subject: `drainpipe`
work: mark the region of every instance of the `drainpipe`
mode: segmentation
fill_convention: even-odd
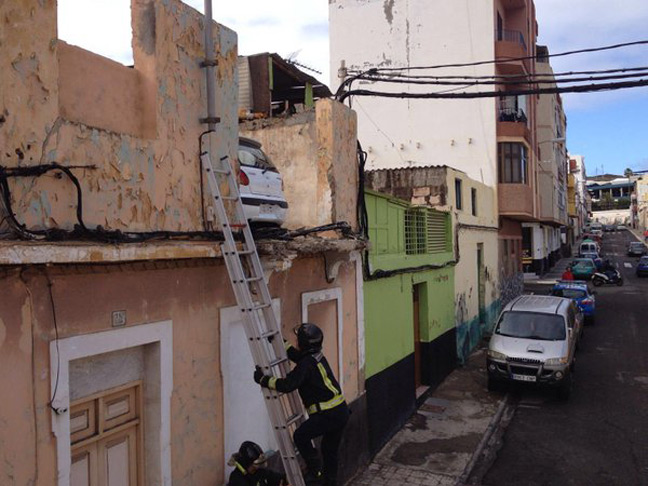
[[[214,47],[212,30],[213,26],[212,4],[212,0],[204,0],[205,9],[204,20],[205,24],[204,29],[205,39],[205,58],[201,64],[201,67],[205,68],[206,78],[207,110],[207,114],[206,118],[200,119],[201,123],[206,123],[210,131],[215,130],[216,124],[221,121],[216,115],[215,90],[214,82],[215,78],[215,67],[219,64],[214,55]]]

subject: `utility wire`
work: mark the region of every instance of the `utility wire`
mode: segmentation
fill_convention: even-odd
[[[637,87],[648,86],[648,78],[633,81],[604,83],[576,86],[556,87],[529,89],[497,91],[489,91],[453,93],[436,93],[386,92],[358,89],[345,92],[339,96],[339,101],[342,102],[347,98],[351,96],[370,96],[388,98],[419,99],[461,99],[494,98],[498,97],[543,94],[576,93],[582,93],[602,91],[611,91]]]
[[[525,56],[514,58],[503,58],[465,63],[446,64],[426,66],[412,66],[385,68],[372,68],[378,71],[382,71],[386,72],[393,71],[413,70],[434,69],[446,68],[465,67],[499,63],[503,61],[521,61],[535,59],[539,56],[534,55],[532,56]],[[598,52],[633,46],[644,45],[648,45],[648,40],[641,40],[632,42],[616,44],[599,47],[575,50],[552,54],[543,55],[542,58],[552,58],[585,53]],[[359,73],[361,71],[349,70],[350,73]]]
[[[500,81],[496,80],[450,81],[443,80],[437,81],[417,79],[396,78],[396,79],[380,75],[376,76],[371,75],[359,77],[356,79],[373,82],[382,82],[396,84],[430,85],[435,86],[454,85],[458,86],[463,85],[475,86],[494,85],[546,84],[552,84],[573,83],[589,81],[600,81],[618,79],[627,79],[638,78],[648,76],[648,70],[644,70],[646,71],[633,73],[601,76],[593,76],[567,79],[559,78],[554,78],[519,81],[514,80]]]
[[[637,67],[621,68],[603,70],[573,71],[554,73],[507,74],[478,76],[456,75],[412,75],[400,73],[385,73],[387,74],[375,73],[378,75],[391,78],[414,79],[447,80],[520,80],[521,83],[531,79],[546,78],[550,79],[558,77],[588,75],[611,74],[618,73],[644,71],[648,70],[648,66]],[[360,76],[368,75],[373,76],[373,71],[361,74]]]

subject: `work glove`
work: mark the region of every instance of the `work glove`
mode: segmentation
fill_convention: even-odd
[[[259,366],[256,366],[255,369],[253,376],[255,382],[263,387],[267,387],[268,386],[268,382],[270,377],[264,374],[262,370]]]

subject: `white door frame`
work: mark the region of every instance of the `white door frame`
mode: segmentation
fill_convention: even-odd
[[[51,390],[56,391],[52,401],[52,431],[56,437],[57,461],[57,486],[70,486],[71,453],[70,440],[70,398],[69,365],[71,361],[97,355],[149,344],[159,343],[160,351],[160,423],[156,424],[160,431],[160,474],[163,486],[171,486],[171,448],[170,405],[173,386],[173,336],[172,321],[161,322],[139,325],[50,341],[50,374]]]
[[[308,306],[314,304],[335,300],[337,304],[337,324],[338,334],[337,338],[338,344],[338,381],[342,390],[344,377],[343,368],[343,327],[342,288],[338,287],[302,293],[301,297],[302,315],[302,322],[308,322]]]

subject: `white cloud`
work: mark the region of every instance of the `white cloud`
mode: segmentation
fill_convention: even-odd
[[[555,53],[593,47],[644,40],[647,36],[646,26],[648,22],[648,3],[644,0],[627,0],[612,3],[607,0],[536,0],[537,18],[539,26],[539,43],[548,45],[551,53]],[[648,46],[643,45],[621,49],[553,58],[550,62],[556,72],[619,68],[623,67],[648,66]],[[608,93],[584,94],[568,94],[564,96],[565,106],[570,110],[591,110],[639,96],[648,98],[648,88],[641,88]]]

